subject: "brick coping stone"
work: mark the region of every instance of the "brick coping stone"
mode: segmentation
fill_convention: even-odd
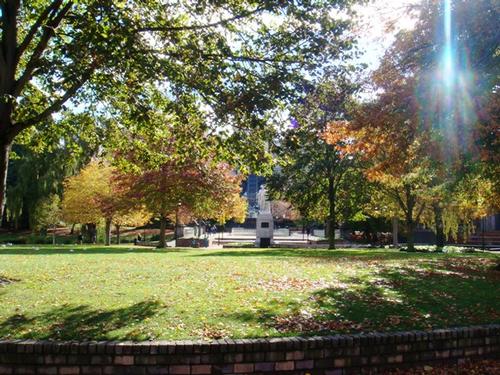
[[[149,341],[134,342],[130,341],[62,341],[21,339],[7,340],[0,340],[0,353],[71,353],[86,354],[103,353],[112,355],[129,354],[187,354],[272,351],[283,351],[307,349],[315,349],[392,344],[401,344],[413,342],[493,336],[500,336],[500,324],[488,324],[475,326],[438,329],[426,331],[380,332],[353,334],[343,334],[319,336],[300,336],[273,338],[241,339],[223,339],[207,341],[203,340]]]
[[[452,363],[457,364],[469,359],[484,358],[500,358],[500,324],[485,325],[418,331],[348,334],[320,336],[246,339],[225,339],[209,341],[150,341],[142,342],[120,341],[76,341],[0,340],[0,375],[33,374],[120,374],[124,373],[151,374],[303,374],[336,374],[378,373],[384,369],[416,366],[429,363]]]

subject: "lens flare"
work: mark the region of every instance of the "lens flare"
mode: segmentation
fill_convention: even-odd
[[[429,119],[436,135],[440,140],[442,146],[439,151],[445,162],[458,162],[471,147],[473,123],[477,118],[475,114],[475,107],[473,99],[474,77],[469,65],[467,47],[463,45],[459,35],[459,26],[453,16],[454,10],[452,0],[442,0],[442,9],[437,36],[437,42],[440,47],[435,72],[431,81],[427,81],[427,87],[431,89],[426,96],[427,104],[424,109],[423,117]]]
[[[445,84],[449,87],[451,87],[454,80],[455,71],[453,51],[452,41],[451,34],[452,33],[451,26],[451,0],[444,0],[444,41],[443,64],[443,75]]]

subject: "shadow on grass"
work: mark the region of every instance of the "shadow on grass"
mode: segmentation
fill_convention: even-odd
[[[230,320],[262,325],[276,329],[282,335],[308,335],[357,332],[439,328],[477,324],[500,323],[500,300],[497,296],[500,292],[500,272],[485,268],[464,267],[445,261],[440,261],[432,264],[398,267],[381,267],[369,278],[351,278],[336,286],[329,287],[313,291],[301,299],[275,301],[258,310],[239,311],[225,316]]]
[[[446,254],[440,253],[415,253],[401,252],[396,250],[376,249],[340,249],[336,250],[320,249],[273,249],[251,250],[241,249],[243,250],[231,250],[213,251],[201,254],[192,254],[193,257],[283,257],[327,258],[338,259],[343,259],[362,260],[366,259],[387,260],[409,259],[430,258],[437,258],[446,256]]]
[[[134,254],[138,253],[143,254],[153,253],[158,254],[164,254],[181,252],[187,249],[170,248],[160,249],[149,247],[87,247],[89,248],[81,247],[73,247],[69,246],[63,247],[39,247],[35,250],[36,246],[32,247],[22,247],[0,248],[0,256],[5,255],[62,255],[60,254],[69,255],[89,255],[102,254],[111,255],[118,254]]]
[[[47,312],[31,317],[23,315],[14,315],[0,323],[0,338],[46,339],[67,340],[98,340],[113,339],[113,331],[130,327],[127,333],[120,333],[118,339],[137,341],[147,339],[141,332],[132,329],[135,324],[155,315],[163,306],[158,301],[145,301],[127,307],[104,311],[93,309],[86,305],[57,307]]]

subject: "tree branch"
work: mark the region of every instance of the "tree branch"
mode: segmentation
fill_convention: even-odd
[[[57,99],[43,111],[36,115],[23,121],[17,123],[13,125],[12,130],[17,134],[23,130],[29,127],[42,121],[47,118],[52,114],[59,110],[64,104],[67,101],[74,96],[77,91],[89,80],[91,76],[94,71],[95,67],[91,67],[86,71],[83,74],[80,79],[75,82],[62,96]]]
[[[24,71],[20,78],[15,83],[13,92],[13,96],[18,96],[26,84],[32,77],[33,72],[39,62],[41,56],[47,47],[48,43],[55,33],[55,30],[59,25],[72,6],[74,1],[69,1],[44,27],[44,31],[28,62]]]
[[[251,11],[247,11],[232,17],[215,22],[202,25],[173,26],[172,27],[162,26],[146,26],[133,30],[133,32],[145,32],[168,31],[177,31],[194,30],[198,30],[207,28],[211,28],[227,24],[240,19],[246,18],[250,16],[265,10],[265,7],[259,7]]]
[[[305,61],[297,60],[291,60],[283,59],[247,56],[240,55],[226,54],[212,54],[204,53],[201,51],[197,51],[191,54],[187,53],[179,53],[165,52],[160,50],[152,49],[148,49],[147,52],[161,56],[166,57],[166,56],[178,59],[182,61],[187,60],[191,61],[196,58],[211,59],[224,59],[232,61],[250,62],[270,64],[274,63],[293,64],[303,64]]]
[[[263,57],[263,58],[248,56],[237,55],[229,54],[225,55],[219,54],[202,54],[201,57],[210,59],[213,58],[219,58],[228,59],[234,61],[244,61],[262,63],[274,63],[297,64],[302,64],[304,61],[296,60],[279,59],[273,58],[267,58]]]
[[[426,206],[425,203],[422,203],[420,208],[415,219],[416,220],[414,221],[418,223],[423,212]]]
[[[19,4],[19,0],[2,1],[1,12],[2,10],[2,49],[1,53],[2,57],[2,67],[4,71],[1,78],[2,82],[1,95],[10,94],[9,89],[10,83],[14,78],[16,65],[15,61],[16,57],[17,35],[17,16]]]
[[[405,213],[405,215],[408,211],[408,208],[403,200],[400,195],[398,190],[397,189],[385,188],[382,186],[380,186],[381,189],[386,191],[386,193],[387,193],[396,199],[398,203]]]
[[[38,18],[35,22],[31,27],[21,43],[18,48],[17,55],[18,60],[22,55],[28,46],[29,46],[37,32],[39,31],[42,24],[47,18],[50,14],[58,10],[62,3],[62,0],[55,0],[40,14]]]

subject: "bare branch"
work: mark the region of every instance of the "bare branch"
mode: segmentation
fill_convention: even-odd
[[[246,61],[250,62],[263,63],[273,63],[296,64],[301,64],[305,62],[298,60],[281,59],[273,58],[269,58],[261,57],[263,58],[248,56],[238,55],[226,54],[228,55],[216,54],[202,54],[202,57],[207,59],[218,58],[227,59],[233,61],[241,61],[245,62]]]
[[[194,59],[198,58],[210,60],[221,59],[232,61],[249,62],[267,64],[304,64],[304,61],[298,60],[289,59],[285,59],[266,57],[260,57],[240,55],[226,54],[209,54],[199,50],[190,54],[188,53],[180,53],[166,52],[159,49],[148,49],[147,52],[156,55],[165,57],[167,56],[173,58],[179,59],[181,61],[187,60],[191,61]]]
[[[391,196],[396,199],[401,208],[405,213],[405,215],[408,211],[408,208],[397,189],[383,187],[382,185],[379,185],[379,188],[384,191]]]

